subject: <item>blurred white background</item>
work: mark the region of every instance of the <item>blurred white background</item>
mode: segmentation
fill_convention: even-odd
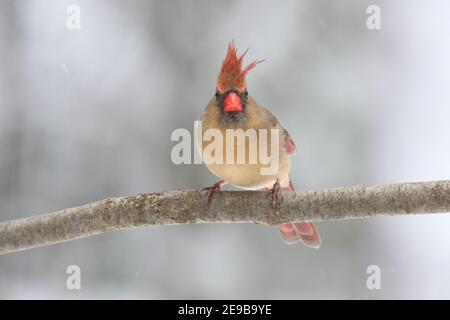
[[[215,81],[229,40],[234,39],[239,49],[250,48],[247,60],[267,59],[248,75],[249,93],[274,112],[293,136],[299,149],[293,163],[293,181],[298,189],[351,185],[446,179],[450,178],[450,26],[448,1],[324,1],[164,1],[0,0],[0,220],[9,220],[78,205],[107,197],[175,188],[202,188],[217,180],[203,165],[172,165],[170,134],[176,127],[192,130],[193,122],[214,93]],[[450,298],[450,214],[328,222],[317,224],[322,235],[321,250],[283,244],[276,229],[258,225],[196,225],[146,228],[113,233],[8,255],[0,256],[0,298],[344,298]],[[75,263],[82,269],[82,290],[66,290],[66,267]],[[373,3],[381,8],[381,30],[366,29],[366,8]],[[366,289],[366,268],[374,263],[381,268],[381,290]],[[78,5],[81,10],[81,30],[69,30],[66,25],[68,5]]]

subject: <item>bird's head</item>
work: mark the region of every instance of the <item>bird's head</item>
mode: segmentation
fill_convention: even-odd
[[[237,55],[237,51],[233,41],[229,43],[227,54],[224,60],[218,77],[216,89],[216,98],[219,106],[224,113],[238,113],[244,111],[248,95],[245,78],[248,72],[264,60],[254,61],[244,68],[242,66],[243,59],[246,54],[248,49],[239,57]]]

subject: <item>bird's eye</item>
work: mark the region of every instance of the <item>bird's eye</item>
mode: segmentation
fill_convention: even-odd
[[[216,99],[217,98],[219,98],[219,93],[217,91],[215,94]]]
[[[248,96],[248,92],[246,90],[244,93],[245,98],[249,97]]]

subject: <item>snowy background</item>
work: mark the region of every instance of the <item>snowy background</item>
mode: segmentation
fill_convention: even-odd
[[[278,116],[295,140],[299,150],[293,162],[292,179],[298,189],[427,180],[442,180],[450,178],[450,26],[448,1],[324,1],[162,1],[0,0],[0,220],[8,220],[79,205],[101,198],[175,188],[202,188],[217,180],[203,165],[172,165],[170,132],[177,128],[193,129],[193,122],[214,93],[215,81],[229,40],[234,39],[239,49],[251,48],[246,59],[267,59],[248,75],[249,93]],[[197,225],[147,228],[113,233],[37,249],[0,256],[0,298],[329,298],[450,298],[450,215],[438,215],[327,222],[317,224],[322,236],[321,250],[283,244],[276,229],[258,225]],[[66,290],[66,267],[73,264],[82,267],[82,290]],[[373,3],[381,8],[381,30],[366,29],[366,8]],[[381,268],[381,290],[366,289],[366,268],[373,263]],[[71,30],[66,27],[68,5],[78,5],[81,10],[81,30]]]

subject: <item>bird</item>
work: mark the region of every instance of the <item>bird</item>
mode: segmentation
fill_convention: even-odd
[[[237,49],[233,40],[228,45],[226,56],[222,63],[217,79],[215,91],[197,122],[202,124],[196,127],[197,140],[196,144],[202,160],[206,160],[203,152],[211,142],[203,138],[207,130],[211,129],[221,132],[224,140],[220,151],[227,152],[227,146],[233,141],[234,145],[228,151],[234,148],[233,161],[204,161],[205,165],[220,180],[210,187],[203,188],[207,193],[209,204],[215,192],[220,192],[221,188],[227,184],[246,190],[264,190],[272,193],[272,204],[275,208],[279,204],[278,199],[280,192],[294,192],[294,187],[289,175],[291,168],[291,158],[297,149],[292,137],[273,114],[267,109],[260,105],[248,92],[246,82],[246,76],[255,66],[265,60],[256,60],[243,68],[243,61],[248,49],[238,56]],[[269,174],[262,174],[261,170],[264,165],[258,154],[256,161],[252,162],[248,153],[251,147],[249,138],[236,143],[235,137],[227,139],[226,131],[231,130],[265,129],[269,130],[278,129],[279,134],[277,170]],[[278,225],[282,240],[288,244],[294,244],[300,242],[311,248],[319,248],[321,243],[320,235],[313,222],[287,222]],[[235,158],[238,148],[242,148],[246,151],[244,159],[239,163]],[[275,140],[267,139],[268,149],[273,146],[276,148]],[[258,144],[262,137],[257,135]]]

